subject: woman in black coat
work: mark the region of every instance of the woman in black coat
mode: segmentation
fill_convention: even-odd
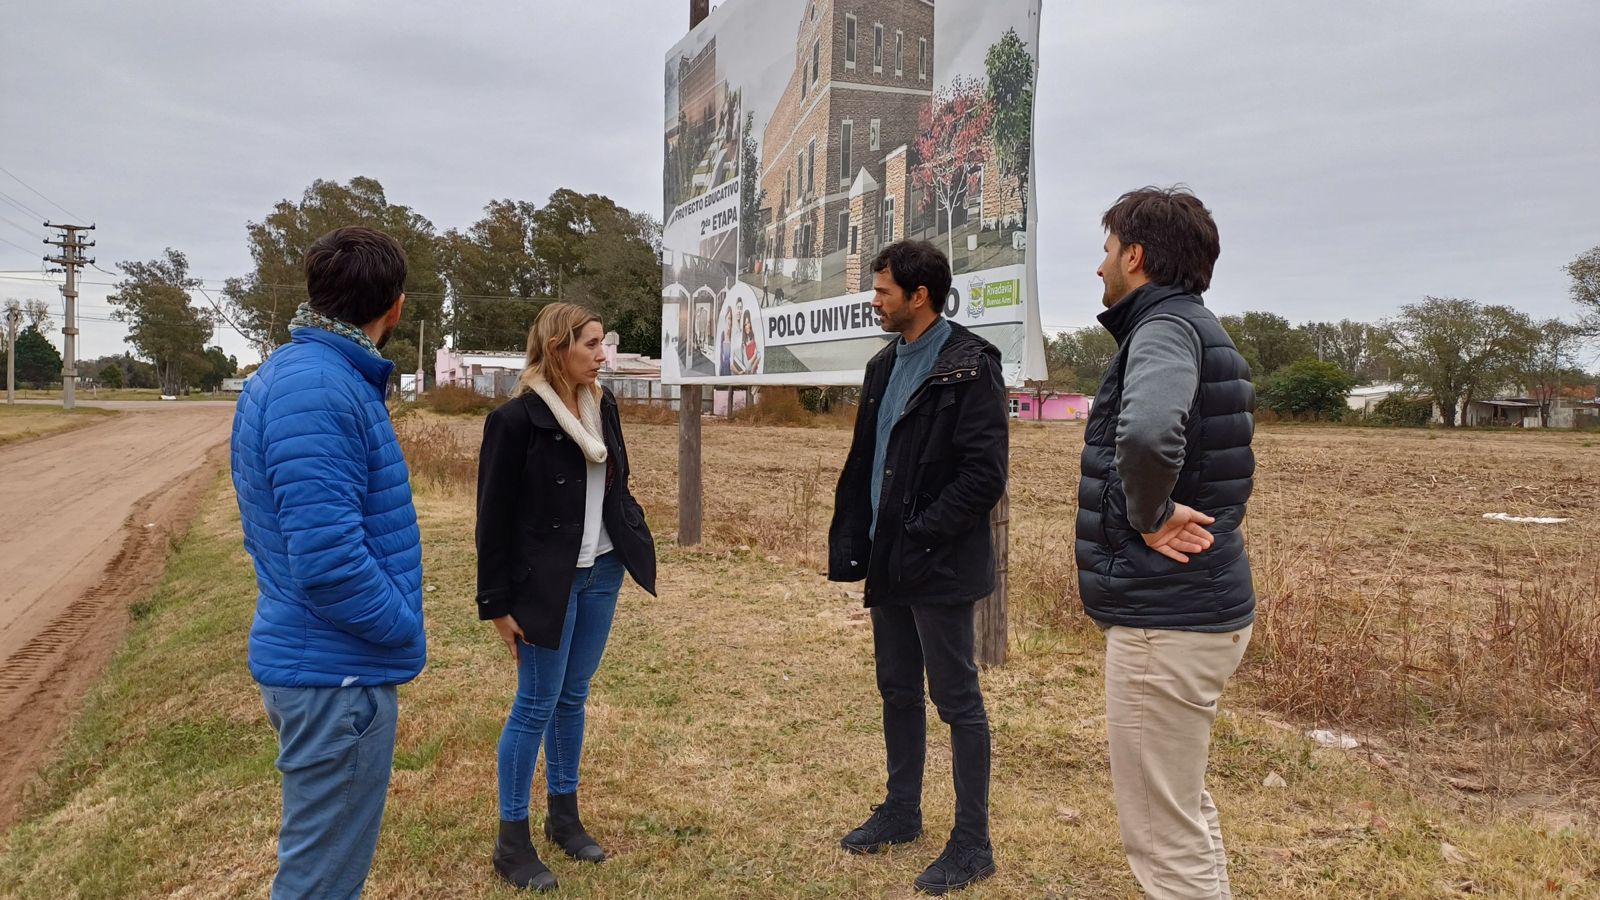
[[[488,415],[480,454],[477,528],[479,616],[492,622],[518,666],[518,689],[498,746],[500,828],[494,855],[494,870],[517,887],[549,891],[557,881],[533,848],[528,821],[533,772],[542,744],[546,759],[548,806],[544,835],[577,860],[600,862],[604,851],[582,826],[577,809],[578,772],[589,683],[603,655],[624,573],[654,594],[656,564],[653,540],[640,507],[628,489],[629,470],[615,397],[596,383],[605,359],[601,319],[578,305],[556,302],[542,309],[530,330],[526,362],[515,398]]]

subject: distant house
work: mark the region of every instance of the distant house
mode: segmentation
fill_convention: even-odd
[[[221,391],[225,393],[241,393],[249,376],[244,377],[228,378],[223,379],[220,386]]]
[[[1566,397],[1548,401],[1522,395],[1514,390],[1502,390],[1487,398],[1461,402],[1457,409],[1456,422],[1459,426],[1478,427],[1510,427],[1533,428],[1543,427],[1545,421],[1540,411],[1549,404],[1548,423],[1551,428],[1568,428],[1600,422],[1600,403]],[[1392,394],[1409,394],[1401,384],[1387,383],[1357,387],[1347,395],[1347,405],[1353,411],[1370,413],[1379,403]],[[1431,424],[1444,424],[1443,409],[1435,401],[1429,419]]]
[[[1082,394],[1061,394],[1046,392],[1041,396],[1029,391],[1012,391],[1009,396],[1009,411],[1012,418],[1033,421],[1070,421],[1086,419],[1093,399]]]
[[[436,353],[435,376],[437,385],[464,387],[490,397],[509,396],[523,367],[525,353],[512,351],[461,351],[442,346]]]
[[[436,358],[437,385],[451,385],[468,388],[490,397],[508,397],[514,394],[525,360],[525,353],[508,351],[460,351],[441,347]],[[679,386],[661,384],[661,361],[641,354],[618,352],[618,335],[613,332],[605,336],[606,361],[599,377],[599,384],[609,388],[621,402],[656,403],[675,409],[680,395]],[[745,391],[729,392],[713,390],[705,392],[706,413],[721,415],[745,407],[747,397]]]
[[[1353,411],[1369,413],[1381,402],[1391,394],[1403,392],[1403,386],[1397,383],[1381,383],[1357,387],[1351,390],[1347,397],[1347,407]]]

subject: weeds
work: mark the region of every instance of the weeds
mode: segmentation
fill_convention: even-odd
[[[413,481],[434,487],[448,489],[471,489],[477,482],[477,453],[460,430],[449,424],[408,416],[396,423],[396,433]]]
[[[505,398],[492,398],[479,393],[471,388],[455,385],[444,385],[423,393],[419,405],[434,412],[445,415],[479,415],[484,414],[505,402]]]
[[[729,417],[730,424],[753,426],[849,428],[853,426],[856,407],[843,404],[834,404],[825,412],[814,412],[805,405],[798,388],[770,386],[761,388],[758,400],[753,404],[732,413]]]
[[[1406,578],[1390,578],[1384,587],[1339,587],[1335,540],[1309,546],[1268,539],[1256,557],[1261,597],[1249,679],[1268,707],[1281,714],[1351,730],[1384,730],[1400,734],[1409,743],[1469,738],[1479,760],[1459,760],[1464,765],[1505,773],[1510,764],[1554,763],[1600,776],[1600,722],[1592,703],[1600,692],[1600,576],[1577,580],[1538,575],[1521,579],[1508,571],[1504,556],[1495,560],[1495,594],[1490,603],[1458,600],[1467,592],[1455,586],[1445,592],[1448,606],[1421,602]],[[1402,541],[1392,552],[1391,567],[1403,568],[1414,548]]]

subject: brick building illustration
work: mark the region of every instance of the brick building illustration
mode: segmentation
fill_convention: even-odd
[[[778,285],[771,302],[832,296],[871,289],[870,261],[884,244],[903,238],[930,238],[949,231],[968,234],[1024,228],[1024,188],[1020,177],[1004,174],[992,145],[973,169],[973,188],[963,190],[956,210],[942,210],[927,202],[913,185],[915,147],[924,114],[935,101],[934,42],[935,6],[933,0],[818,0],[806,4],[797,30],[793,72],[762,136],[760,222],[765,245],[763,286]]]
[[[825,296],[861,290],[859,258],[888,240],[904,237],[915,214],[905,159],[908,145],[914,142],[921,112],[931,101],[934,82],[934,4],[929,0],[819,0],[806,4],[796,37],[795,69],[763,135],[761,184],[765,199],[761,213],[770,274],[797,287],[821,282],[808,293]]]

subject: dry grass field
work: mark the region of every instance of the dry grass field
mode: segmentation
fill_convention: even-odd
[[[1212,754],[1212,789],[1222,809],[1238,897],[1600,897],[1600,731],[1595,712],[1600,686],[1595,448],[1583,436],[1267,428],[1257,438],[1261,473],[1248,529],[1263,607],[1247,667],[1225,699]],[[925,839],[877,858],[848,857],[833,844],[882,794],[882,751],[868,627],[858,592],[819,575],[834,478],[850,436],[839,428],[705,427],[706,542],[694,550],[674,547],[676,430],[635,421],[628,428],[637,492],[660,538],[661,597],[625,588],[609,653],[594,684],[583,783],[588,825],[616,856],[599,868],[552,862],[569,897],[908,897],[911,878],[937,853],[952,810],[947,744],[932,716]],[[226,482],[181,545],[162,588],[135,608],[132,635],[52,766],[28,794],[27,818],[0,843],[0,895],[23,897],[260,897],[270,876],[277,805],[273,740],[242,658],[254,590]],[[1137,889],[1120,856],[1106,763],[1098,635],[1076,609],[1070,542],[1081,428],[1054,424],[1013,429],[1011,662],[983,675],[995,734],[993,830],[1000,875],[966,894],[974,898],[1133,898]],[[471,477],[481,420],[412,413],[402,419],[423,522],[431,661],[421,679],[403,689],[397,771],[368,897],[512,896],[488,871],[495,814],[494,745],[514,682],[511,665],[474,612]],[[1363,745],[1351,752],[1320,747],[1304,734],[1315,727],[1352,733]],[[1485,521],[1491,512],[1570,517],[1562,526]]]

